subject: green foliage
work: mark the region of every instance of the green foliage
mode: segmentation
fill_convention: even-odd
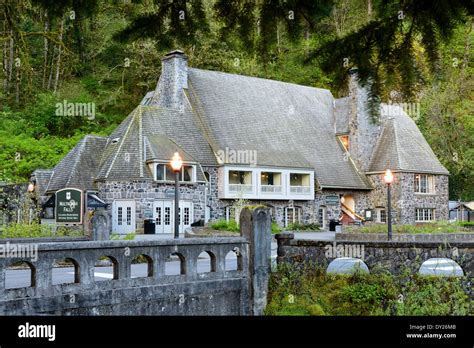
[[[311,223],[305,224],[296,222],[294,223],[290,223],[286,228],[286,230],[291,231],[318,231],[321,229],[320,228],[319,224],[315,223]]]
[[[60,227],[55,230],[53,226],[42,224],[34,223],[30,224],[20,223],[12,223],[5,227],[0,233],[0,238],[36,238],[53,237],[76,236],[82,236],[82,231],[68,228],[64,227]]]
[[[404,224],[402,225],[396,224],[392,226],[393,233],[422,234],[451,233],[461,233],[472,232],[472,230],[465,227],[466,225],[459,223],[452,223],[445,221],[441,221],[434,223],[426,223],[415,225]],[[384,224],[370,224],[372,225],[356,226],[344,226],[344,232],[365,233],[387,233],[387,226]]]
[[[232,219],[228,222],[224,219],[221,219],[217,221],[210,224],[211,228],[212,228],[216,230],[229,231],[236,232],[240,231],[239,225],[238,225],[236,221]]]
[[[281,232],[284,230],[280,227],[279,227],[277,223],[273,221],[271,225],[271,228],[272,234],[276,234]]]
[[[338,275],[326,274],[324,268],[310,264],[296,266],[285,264],[278,266],[278,271],[272,274],[269,281],[268,303],[265,311],[265,315],[350,315],[354,316],[365,315],[470,315],[474,314],[474,308],[468,294],[469,283],[466,277],[455,278],[429,277],[414,275],[409,273],[396,276],[381,272],[370,274],[357,272],[351,275]]]

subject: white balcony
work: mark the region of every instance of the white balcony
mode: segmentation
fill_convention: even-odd
[[[310,186],[290,186],[290,193],[295,194],[309,194],[311,189]]]
[[[262,185],[259,187],[261,187],[260,191],[263,193],[278,193],[278,194],[282,193],[282,186],[278,185]]]
[[[228,187],[229,193],[251,193],[253,192],[253,188],[251,184],[229,184]]]

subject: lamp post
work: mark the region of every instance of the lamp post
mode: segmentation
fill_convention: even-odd
[[[182,167],[183,161],[181,157],[178,152],[175,152],[172,159],[171,160],[170,164],[174,173],[175,173],[175,213],[174,234],[174,238],[177,239],[179,238],[179,191],[178,193],[179,185],[179,175]]]
[[[388,214],[387,218],[388,232],[388,240],[392,240],[392,225],[391,216],[392,218],[391,209],[391,184],[393,181],[394,177],[390,169],[386,169],[384,177],[384,180],[387,185],[387,194]]]

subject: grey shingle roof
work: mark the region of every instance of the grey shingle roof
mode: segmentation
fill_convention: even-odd
[[[335,108],[334,112],[335,122],[335,130],[336,134],[344,134],[349,133],[349,127],[350,105],[350,101],[349,97],[335,99]]]
[[[53,173],[53,169],[37,169],[32,173],[32,177],[36,182],[36,188],[40,196],[43,196],[45,193],[50,180]]]
[[[264,166],[302,167],[315,169],[316,176],[322,186],[370,189],[364,175],[360,175],[349,161],[344,161],[344,152],[337,142],[334,132],[333,117],[333,97],[328,90],[309,87],[269,80],[211,71],[188,68],[188,83],[191,100],[197,110],[201,110],[201,119],[215,152],[227,148],[235,150],[257,150],[257,165]]]
[[[52,192],[67,187],[72,187],[82,189],[94,189],[94,174],[96,173],[100,157],[108,138],[91,135],[86,135],[54,168],[49,184],[47,188],[47,192]]]
[[[382,104],[382,118],[384,120],[384,128],[372,157],[368,172],[381,172],[388,168],[394,170],[412,172],[421,172],[443,174],[449,174],[446,168],[441,164],[429,145],[414,122],[403,110],[400,106]]]

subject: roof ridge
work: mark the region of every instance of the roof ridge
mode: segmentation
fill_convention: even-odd
[[[394,121],[394,118],[390,118],[387,120],[391,121],[392,126],[394,134],[394,139],[395,143],[396,153],[398,168],[404,168],[404,166],[402,166],[402,161],[400,155],[400,151],[401,151],[398,137],[397,124],[398,123]]]
[[[236,77],[255,79],[273,82],[273,83],[277,83],[295,86],[307,88],[316,90],[329,92],[332,96],[332,92],[328,89],[303,85],[295,83],[277,80],[265,78],[254,76],[244,75],[226,72],[211,70],[188,67],[188,71],[193,70],[208,72],[225,75],[238,76]]]
[[[71,167],[71,169],[69,172],[70,174],[66,182],[66,186],[68,186],[72,176],[75,174],[75,170],[80,159],[82,155],[83,151],[85,147],[87,135],[83,137],[76,146],[79,145],[78,150],[77,156],[74,157],[73,164]]]
[[[124,134],[121,138],[119,146],[115,153],[115,154],[106,172],[105,177],[105,178],[109,178],[108,177],[112,168],[114,164],[123,145],[124,141],[127,137],[132,125],[134,120],[136,116],[136,112],[138,108],[138,106],[132,111],[133,115],[133,116],[130,121]]]

